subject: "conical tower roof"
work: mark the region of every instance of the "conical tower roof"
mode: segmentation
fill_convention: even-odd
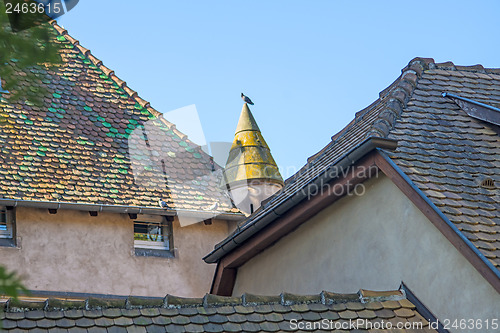
[[[224,171],[225,175],[226,184],[230,185],[245,184],[253,180],[259,180],[284,185],[283,180],[280,174],[277,166],[254,118],[246,102],[243,106],[238,124],[236,129],[235,136]]]

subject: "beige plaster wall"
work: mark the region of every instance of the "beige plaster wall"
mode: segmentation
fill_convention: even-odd
[[[302,294],[316,294],[323,290],[345,293],[356,292],[360,289],[391,290],[398,289],[402,280],[428,308],[440,319],[491,319],[499,317],[500,295],[387,177],[382,175],[365,183],[366,193],[359,197],[346,197],[322,211],[283,239],[239,268],[233,295],[240,295],[245,292],[260,294],[278,294],[284,291]]]
[[[228,233],[228,222],[215,219],[212,225],[196,224],[181,228],[176,218],[173,227],[176,258],[164,258],[135,256],[133,244],[133,222],[127,214],[100,213],[97,217],[90,217],[88,212],[60,210],[53,216],[43,209],[16,208],[18,248],[0,247],[0,263],[20,273],[27,288],[37,290],[127,295],[164,296],[168,294],[190,297],[202,296],[209,291],[215,267],[204,263],[202,257],[213,249],[214,244],[222,240]]]

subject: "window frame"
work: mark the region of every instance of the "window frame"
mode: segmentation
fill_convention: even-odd
[[[0,247],[16,247],[16,226],[15,211],[14,207],[8,206],[0,206],[0,215],[5,215],[6,227],[7,231],[10,223],[10,237],[5,237],[2,232],[0,235]]]
[[[133,222],[134,251],[136,256],[154,257],[173,258],[174,256],[173,229],[173,217],[167,216],[162,216],[140,215]],[[154,244],[157,242],[144,240],[135,240],[136,230],[136,225],[137,223],[147,224],[160,224],[162,227],[162,236],[165,238],[161,244]],[[165,246],[161,246],[162,243]]]

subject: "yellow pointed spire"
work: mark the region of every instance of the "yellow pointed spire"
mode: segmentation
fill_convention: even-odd
[[[239,120],[235,133],[236,134],[242,131],[256,131],[260,132],[260,130],[249,108],[247,103],[244,103]]]
[[[230,185],[245,184],[251,181],[256,180],[283,185],[283,180],[280,174],[277,166],[254,118],[246,102],[243,106],[238,124],[236,129],[235,136],[228,158],[224,172],[225,176],[226,184]]]

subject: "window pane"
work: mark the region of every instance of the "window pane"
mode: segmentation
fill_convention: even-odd
[[[8,217],[7,212],[3,207],[1,210],[0,208],[0,238],[12,238],[12,225],[10,221],[8,221]]]
[[[162,222],[156,222],[134,221],[134,245],[136,249],[147,249],[166,250],[170,250],[170,243],[171,223],[166,221]]]
[[[155,242],[163,242],[164,238],[163,231],[163,226],[159,223],[146,222],[136,221],[134,224],[134,239],[139,240]]]

